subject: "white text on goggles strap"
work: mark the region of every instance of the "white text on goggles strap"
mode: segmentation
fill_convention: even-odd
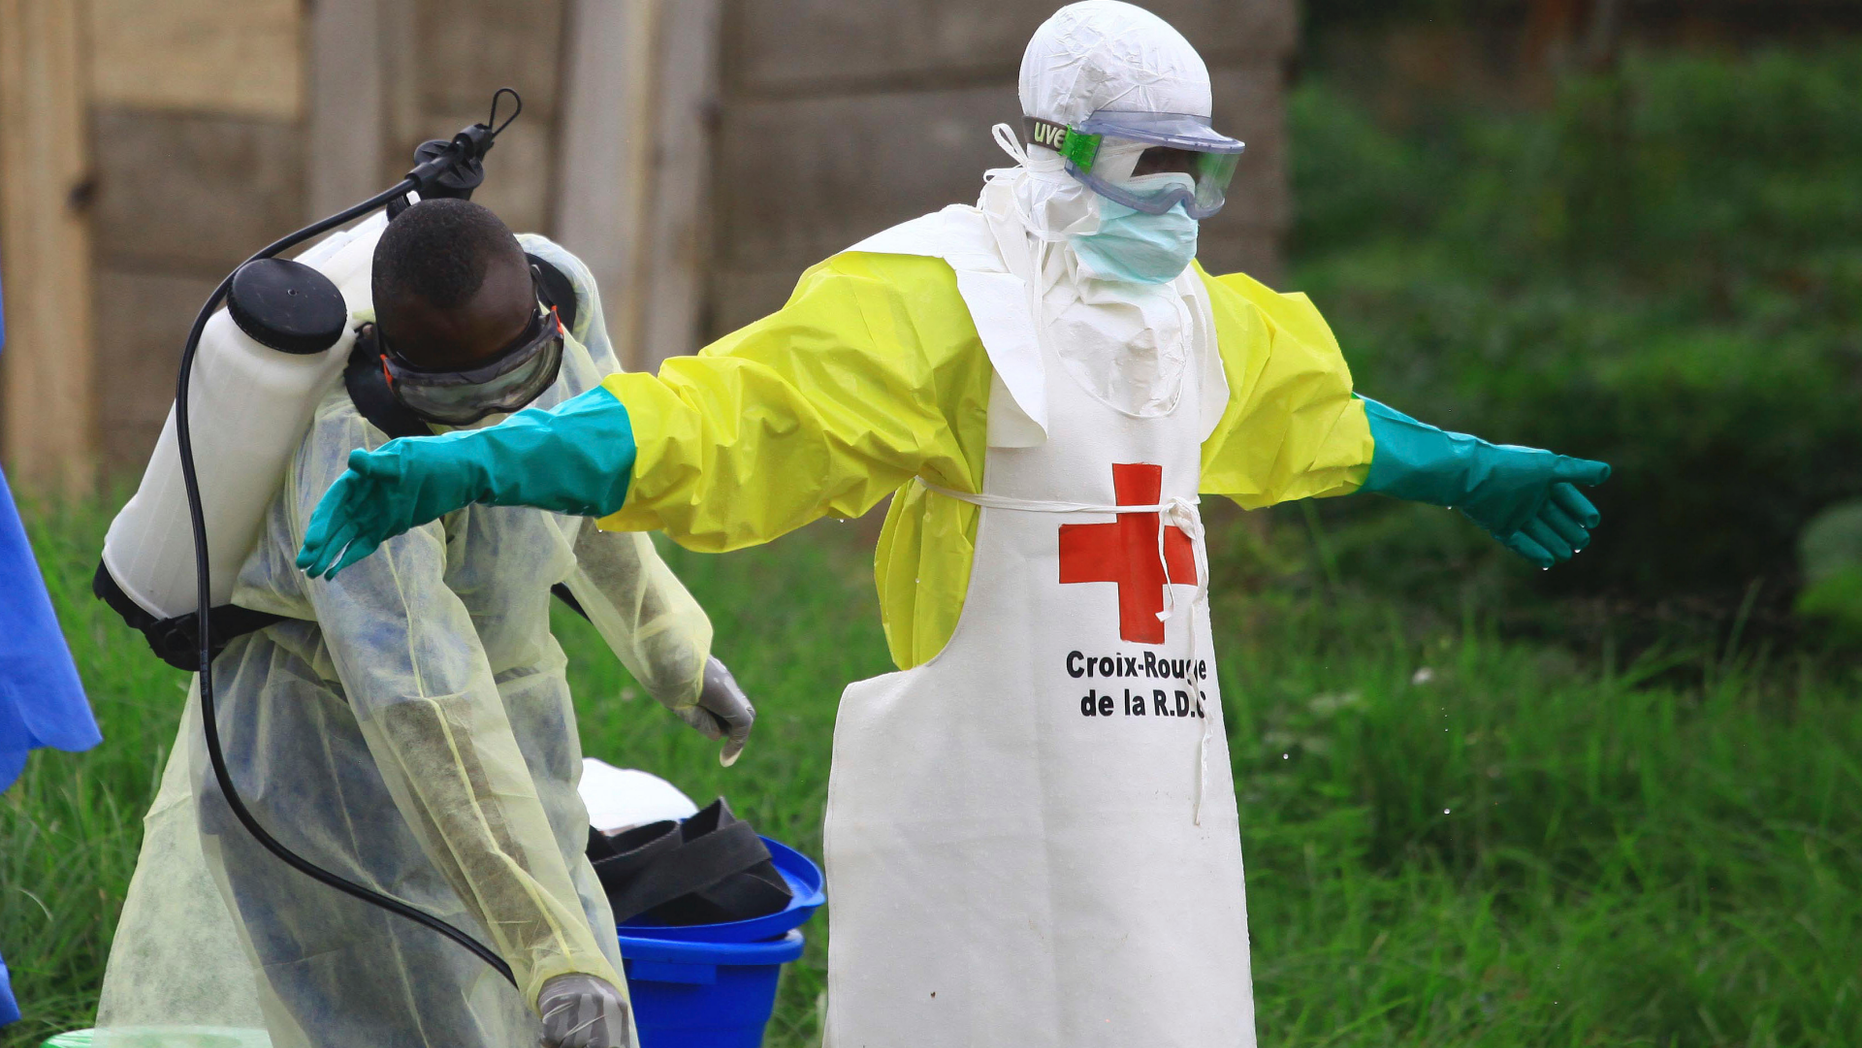
[[[1166,609],[1156,615],[1161,622],[1175,617],[1178,607],[1166,552],[1166,535],[1169,527],[1176,526],[1190,539],[1197,575],[1191,608],[1206,607],[1209,575],[1204,533],[1196,498],[1174,497],[1156,505],[1109,505],[1020,499],[985,493],[966,493],[938,485],[919,477],[917,482],[929,491],[986,508],[1012,511],[1063,514],[1159,514],[1157,553],[1164,572]],[[1193,821],[1198,826],[1206,786],[1209,740],[1214,714],[1205,710],[1198,739],[1197,778],[1193,806]],[[1193,613],[1188,624],[1192,647],[1184,681],[1199,708],[1204,698],[1197,681],[1200,647],[1197,626]]]

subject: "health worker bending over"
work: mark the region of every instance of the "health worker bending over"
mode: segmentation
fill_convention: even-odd
[[[1459,508],[1513,550],[1547,566],[1585,545],[1597,514],[1572,485],[1602,482],[1606,465],[1445,433],[1355,395],[1333,334],[1304,296],[1277,294],[1242,274],[1213,278],[1193,263],[1199,219],[1215,213],[1243,145],[1212,130],[1209,74],[1191,44],[1154,15],[1127,4],[1096,0],[1064,7],[1034,34],[1019,81],[1030,145],[996,130],[1017,166],[989,173],[977,207],[955,206],[879,234],[808,271],[783,310],[651,375],[620,375],[556,410],[525,412],[495,431],[407,441],[358,455],[315,514],[299,564],[315,575],[365,560],[377,541],[464,504],[523,504],[601,516],[606,529],[662,529],[691,548],[720,551],[767,540],[825,514],[854,516],[894,494],[876,565],[888,643],[901,672],[850,686],[839,709],[827,814],[826,856],[834,900],[826,1039],[833,1047],[1250,1046],[1253,1020],[1238,821],[1207,616],[1199,494],[1223,494],[1246,507],[1367,490]]]
[[[206,765],[196,705],[184,724],[183,755],[164,777],[107,975],[99,1025],[114,1027],[239,1016],[237,996],[253,986],[229,933],[201,929],[226,914],[256,967],[258,1001],[272,1046],[500,1048],[629,1044],[631,1026],[611,910],[585,854],[589,823],[576,787],[583,763],[562,652],[549,630],[551,586],[561,582],[641,685],[735,755],[748,736],[754,712],[721,664],[709,657],[711,623],[641,535],[599,531],[592,520],[519,507],[465,506],[407,531],[339,579],[310,580],[292,564],[313,508],[354,449],[381,446],[387,429],[495,427],[502,411],[564,404],[616,370],[592,277],[580,261],[542,237],[517,238],[486,208],[443,198],[414,205],[387,224],[373,258],[374,323],[362,329],[348,379],[322,401],[232,597],[239,606],[287,616],[284,622],[234,640],[217,659],[218,720],[233,781],[262,826],[309,860],[466,930],[511,965],[518,989],[441,935],[308,879],[265,850],[232,816]],[[197,890],[202,853],[225,906],[202,902]],[[190,834],[188,792],[199,798],[199,837]]]

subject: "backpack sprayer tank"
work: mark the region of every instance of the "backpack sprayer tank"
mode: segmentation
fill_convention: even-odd
[[[239,568],[254,547],[269,504],[282,485],[288,462],[307,432],[316,406],[340,375],[354,337],[350,318],[369,305],[372,252],[389,219],[381,211],[356,227],[331,234],[292,261],[261,259],[242,267],[228,291],[228,305],[206,322],[195,358],[189,405],[198,473],[211,479],[203,504],[208,536],[211,604],[215,610],[227,606]],[[137,491],[113,521],[105,540],[96,588],[125,618],[140,618],[121,605],[127,600],[147,619],[133,622],[157,645],[160,636],[180,643],[158,645],[158,654],[192,668],[192,614],[197,611],[195,552],[177,442],[175,415],[172,408]],[[150,632],[157,623],[186,618],[187,629]]]

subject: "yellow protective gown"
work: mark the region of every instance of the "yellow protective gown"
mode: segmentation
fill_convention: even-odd
[[[721,339],[694,357],[669,359],[656,377],[617,373],[602,384],[627,407],[640,447],[626,504],[600,524],[612,530],[662,530],[687,547],[715,553],[766,541],[825,515],[855,517],[895,492],[877,550],[876,579],[890,653],[901,669],[921,664],[942,648],[955,628],[969,579],[978,509],[969,503],[931,495],[914,477],[967,493],[981,490],[992,368],[948,263],[933,257],[848,252],[809,269],[782,310]],[[1254,509],[1290,500],[1355,492],[1368,474],[1373,444],[1362,403],[1353,398],[1350,373],[1327,324],[1304,295],[1277,293],[1243,274],[1212,277],[1197,267],[1207,289],[1231,401],[1203,448],[1201,489]]]
[[[219,721],[229,765],[246,805],[277,838],[316,863],[465,929],[509,962],[520,984],[515,991],[478,959],[433,932],[315,883],[263,850],[234,820],[211,777],[201,741],[196,691],[146,829],[144,846],[114,943],[99,1012],[102,1044],[135,1045],[143,1026],[231,1027],[239,1042],[283,1046],[534,1045],[542,1029],[533,1011],[541,984],[558,974],[589,973],[624,988],[610,908],[585,854],[588,818],[576,790],[582,759],[561,650],[549,631],[550,585],[565,582],[617,656],[657,699],[674,708],[697,700],[712,637],[708,618],[656,554],[647,536],[602,533],[588,520],[523,508],[472,506],[383,544],[382,554],[332,580],[309,581],[293,564],[309,515],[353,449],[385,442],[338,387],[320,405],[233,595],[238,605],[285,615],[289,620],[233,641],[215,663]],[[579,261],[541,238],[523,237],[525,246],[569,273],[582,301],[558,382],[537,401],[546,408],[592,387],[614,367],[592,281]],[[194,1043],[166,1032],[164,1044]]]

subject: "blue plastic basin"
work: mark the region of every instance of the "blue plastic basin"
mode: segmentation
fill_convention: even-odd
[[[782,965],[801,956],[805,941],[800,931],[791,930],[776,940],[745,943],[691,942],[621,935],[619,943],[642,1048],[759,1048],[774,1005]]]
[[[642,1048],[759,1048],[774,1005],[782,965],[800,957],[805,941],[799,929],[826,901],[822,871],[807,857],[780,842],[764,837],[773,863],[790,887],[793,897],[783,911],[750,920],[704,925],[665,926],[639,917],[619,927],[619,942]]]

